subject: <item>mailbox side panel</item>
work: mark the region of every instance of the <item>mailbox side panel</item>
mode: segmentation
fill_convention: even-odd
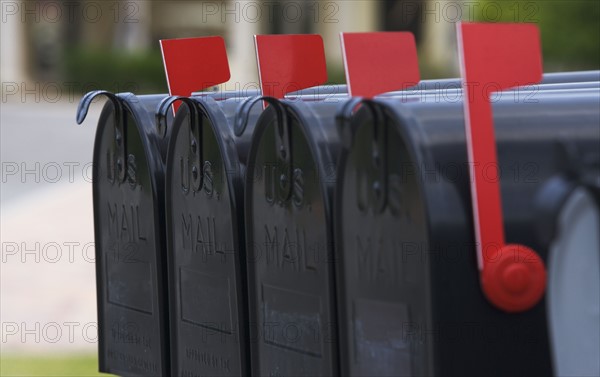
[[[416,104],[404,107],[387,101],[390,117],[397,119],[397,130],[415,149],[412,159],[417,162],[415,172],[423,188],[429,231],[429,255],[427,259],[430,269],[433,360],[436,375],[524,374],[529,375],[552,375],[552,365],[545,298],[532,309],[522,313],[505,313],[489,303],[480,288],[470,203],[470,179],[465,140],[462,104],[443,103],[434,105]],[[598,144],[598,94],[565,92],[527,94],[527,101],[501,100],[494,104],[495,129],[498,152],[498,166],[489,166],[487,179],[496,180],[500,183],[507,242],[527,245],[537,251],[544,261],[549,252],[536,233],[536,224],[540,222],[535,205],[544,186],[557,176],[572,174],[573,165],[560,150],[574,148],[584,160]]]

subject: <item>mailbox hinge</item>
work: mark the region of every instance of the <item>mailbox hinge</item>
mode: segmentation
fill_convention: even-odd
[[[275,129],[275,137],[277,160],[277,169],[280,173],[277,185],[280,199],[285,202],[290,198],[292,190],[292,176],[293,172],[292,163],[291,133],[288,120],[288,115],[286,111],[282,111],[278,117]]]
[[[77,123],[80,124],[85,120],[90,106],[94,98],[100,95],[104,95],[112,102],[115,109],[114,114],[114,145],[116,160],[113,154],[109,150],[108,159],[108,180],[112,183],[115,176],[115,168],[117,171],[118,182],[124,182],[127,170],[126,131],[126,113],[123,109],[123,106],[120,98],[123,94],[116,95],[107,91],[101,90],[86,93],[80,101],[77,111]]]
[[[203,172],[202,159],[203,149],[200,135],[200,131],[202,128],[202,119],[197,112],[195,105],[190,106],[190,151],[193,155],[191,169],[192,184],[193,190],[197,192],[202,189],[203,181]]]
[[[372,150],[371,159],[372,167],[377,171],[377,176],[373,182],[372,188],[374,196],[375,213],[380,213],[385,209],[387,202],[387,197],[388,181],[387,177],[388,173],[387,162],[387,133],[388,127],[385,116],[381,112],[379,107],[371,106],[373,117],[373,129]]]
[[[165,137],[167,130],[167,114],[174,102],[180,101],[188,107],[190,120],[189,137],[190,142],[189,147],[193,156],[190,170],[186,173],[191,175],[192,185],[192,189],[196,192],[201,190],[203,185],[203,154],[201,137],[203,117],[200,114],[197,102],[192,98],[180,96],[171,96],[162,100],[158,106],[155,114],[157,127],[157,132],[160,137]]]
[[[114,130],[114,145],[116,157],[116,164],[113,166],[116,166],[118,181],[121,182],[125,181],[127,168],[126,166],[127,160],[126,141],[126,137],[125,126],[126,120],[123,112],[115,110],[116,112]]]

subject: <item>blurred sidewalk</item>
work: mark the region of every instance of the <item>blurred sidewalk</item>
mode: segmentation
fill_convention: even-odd
[[[32,352],[37,353],[95,351],[97,338],[91,176],[91,162],[96,123],[102,103],[94,104],[84,125],[77,126],[75,120],[77,102],[32,103],[6,102],[0,103],[0,153],[2,165],[0,238],[2,246],[0,270],[0,317],[2,337],[0,347],[1,353]]]

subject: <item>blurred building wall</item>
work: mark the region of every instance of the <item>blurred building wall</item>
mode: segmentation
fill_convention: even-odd
[[[459,73],[459,65],[457,48],[456,27],[456,23],[464,18],[464,21],[474,21],[473,16],[465,12],[465,2],[473,3],[473,1],[463,0],[446,1],[432,0],[423,2],[419,17],[419,24],[422,25],[422,38],[419,49],[421,65],[428,68],[428,71],[435,72],[442,76],[447,75],[457,76]]]
[[[135,9],[135,22],[116,22],[114,25],[113,44],[116,48],[128,51],[135,52],[144,51],[152,47],[152,30],[153,22],[152,1],[142,0],[128,0],[124,7],[124,10],[131,9]]]
[[[0,25],[0,79],[4,82],[21,82],[25,80],[26,74],[26,70],[24,64],[26,58],[24,44],[24,28],[20,16],[20,8],[18,2],[10,3],[1,2],[1,15],[2,19]]]
[[[361,32],[376,31],[380,30],[381,21],[379,12],[382,2],[370,0],[357,0],[353,1],[340,0],[329,2],[323,2],[325,5],[324,10],[326,11],[322,18],[321,22],[316,25],[314,32],[323,36],[327,60],[328,64],[340,66],[343,64],[341,50],[339,33],[344,32]]]
[[[339,32],[409,30],[416,34],[420,50],[420,59],[435,70],[446,72],[457,72],[456,50],[454,19],[446,16],[453,13],[445,4],[462,4],[464,0],[449,1],[429,0],[168,0],[84,0],[64,2],[26,1],[3,1],[3,15],[8,21],[2,23],[2,78],[11,78],[29,76],[35,80],[60,80],[65,72],[61,60],[67,52],[75,50],[116,51],[123,54],[136,54],[159,49],[158,39],[214,35],[222,35],[227,43],[232,75],[230,89],[258,82],[253,34],[317,33],[323,36],[328,66],[342,73],[342,57],[339,39]],[[49,3],[62,5],[63,16],[49,21],[47,8]],[[17,9],[7,8],[7,4],[18,4]],[[27,16],[21,14],[25,9]]]

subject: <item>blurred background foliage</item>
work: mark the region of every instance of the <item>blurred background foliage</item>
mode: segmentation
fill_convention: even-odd
[[[109,377],[113,375],[98,372],[98,363],[96,355],[69,355],[67,356],[49,356],[45,357],[17,356],[2,356],[0,359],[0,376],[12,377],[23,376],[31,377],[40,376],[48,377],[59,376],[63,377],[72,376],[82,377],[95,376],[102,376]]]
[[[72,49],[66,53],[64,81],[73,84],[74,89],[80,93],[97,89],[105,89],[114,92],[153,93],[166,93],[168,89],[166,83],[161,53],[159,49],[153,49],[131,53],[115,50],[85,49]]]
[[[489,18],[498,18],[493,14],[496,8],[502,10],[498,21],[507,22],[513,22],[517,19],[524,22],[535,22],[540,26],[545,71],[590,70],[600,69],[600,1],[595,0],[573,1],[566,1],[544,0],[532,1],[520,0],[521,6],[517,6],[514,1],[498,1],[484,0],[483,4],[495,3],[495,7],[490,7],[489,15],[479,14],[478,20],[485,21]]]

